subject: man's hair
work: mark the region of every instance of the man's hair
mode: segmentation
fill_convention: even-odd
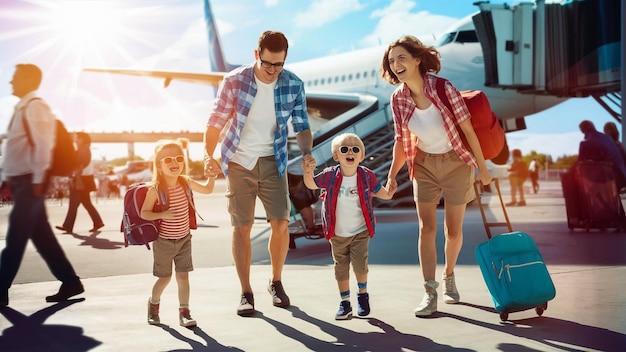
[[[284,51],[287,55],[288,47],[288,42],[286,38],[282,32],[274,31],[264,31],[260,36],[258,40],[258,52],[261,53],[265,48],[269,51],[274,53],[278,53]]]
[[[38,89],[41,83],[42,79],[42,73],[41,69],[37,66],[33,64],[17,64],[16,69],[22,74],[26,82],[34,89]]]
[[[586,134],[589,132],[596,131],[595,125],[591,121],[587,120],[583,120],[579,125],[579,127],[580,131],[584,134]]]

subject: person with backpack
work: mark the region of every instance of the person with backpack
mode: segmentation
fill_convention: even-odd
[[[174,264],[176,281],[178,285],[179,311],[179,322],[182,327],[193,327],[197,325],[196,320],[191,317],[189,306],[190,289],[188,273],[193,270],[192,258],[191,229],[197,229],[196,211],[193,199],[193,191],[207,194],[213,191],[215,180],[217,173],[209,174],[206,182],[202,183],[188,176],[187,163],[183,147],[178,140],[159,140],[155,147],[153,166],[153,178],[152,183],[146,194],[141,210],[141,218],[148,220],[158,220],[159,228],[159,237],[153,243],[153,275],[158,278],[153,286],[151,296],[148,301],[148,324],[160,324],[159,311],[160,299],[164,290],[171,280],[172,272],[172,264]]]
[[[79,205],[82,204],[87,211],[93,223],[93,228],[88,231],[94,232],[105,226],[100,215],[91,201],[90,193],[97,190],[95,183],[93,168],[91,161],[91,149],[90,151],[91,139],[88,133],[78,131],[75,135],[77,148],[76,152],[77,166],[70,187],[70,196],[68,210],[62,226],[54,226],[58,229],[68,233],[73,233],[73,228],[76,218]]]
[[[420,305],[414,310],[415,316],[428,316],[437,311],[437,288],[439,284],[435,279],[437,260],[436,238],[437,230],[437,208],[442,191],[445,205],[445,270],[443,274],[444,289],[443,302],[452,304],[460,302],[460,296],[456,287],[454,271],[463,241],[462,229],[466,206],[475,197],[473,186],[475,177],[485,186],[493,180],[487,168],[480,144],[470,120],[471,115],[460,93],[450,81],[445,80],[443,92],[445,96],[440,96],[437,90],[437,82],[443,78],[435,76],[441,67],[439,52],[434,47],[424,45],[417,37],[406,35],[391,43],[385,51],[381,65],[382,77],[393,85],[401,84],[392,94],[390,102],[394,120],[395,138],[392,161],[388,175],[389,191],[393,194],[397,188],[396,176],[405,162],[414,186],[414,196],[419,222],[419,234],[418,251],[424,282],[425,293]],[[466,137],[468,147],[462,142],[461,133]],[[452,109],[447,107],[443,100],[447,99]],[[475,176],[475,168],[479,169]]]
[[[0,257],[0,307],[7,306],[9,302],[8,292],[18,271],[29,239],[48,266],[56,279],[63,283],[57,293],[46,297],[46,302],[61,302],[84,292],[84,288],[72,265],[66,256],[56,237],[48,220],[44,201],[48,182],[48,175],[52,162],[52,151],[56,135],[56,124],[55,117],[44,100],[36,95],[42,79],[42,71],[34,64],[17,64],[11,83],[13,94],[20,99],[7,129],[7,136],[3,167],[3,175],[9,183],[11,191],[14,196],[14,204],[9,216],[6,244]]]

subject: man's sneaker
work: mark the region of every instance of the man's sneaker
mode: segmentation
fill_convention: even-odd
[[[181,326],[186,327],[195,327],[198,325],[197,324],[196,320],[191,317],[189,308],[180,308],[179,311],[179,322]]]
[[[147,320],[150,325],[160,324],[159,311],[159,304],[152,304],[149,298],[148,303],[148,309]]]
[[[370,312],[369,297],[368,293],[358,293],[358,315],[361,316],[367,316]]]
[[[267,287],[268,291],[272,297],[273,305],[277,307],[287,307],[291,304],[288,296],[287,296],[282,285],[281,281],[277,281],[273,282],[271,280]]]
[[[81,282],[80,281],[70,284],[63,283],[57,293],[53,295],[45,297],[47,302],[60,302],[65,301],[71,297],[80,294],[84,292],[84,288]]]
[[[436,281],[430,280],[424,283],[426,291],[422,300],[419,306],[414,310],[415,316],[419,317],[423,316],[427,316],[431,315],[437,311],[437,293],[436,289],[439,285]]]
[[[457,304],[460,300],[460,296],[457,290],[455,283],[454,273],[446,278],[445,273],[443,279],[445,289],[443,295],[443,301],[448,304]]]
[[[239,307],[237,309],[237,314],[240,316],[250,316],[254,314],[255,313],[254,304],[254,298],[252,293],[243,293],[241,299]]]
[[[345,300],[347,301],[342,300],[340,303],[339,308],[335,316],[335,320],[348,320],[352,318],[352,310],[350,301]]]

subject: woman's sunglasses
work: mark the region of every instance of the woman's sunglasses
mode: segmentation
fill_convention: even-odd
[[[179,155],[175,157],[165,157],[160,160],[166,164],[171,164],[174,160],[179,163],[183,163],[185,159],[183,155]]]
[[[342,146],[339,148],[339,152],[342,154],[347,154],[351,149],[354,154],[358,154],[360,152],[360,148],[357,146],[350,146],[352,147],[346,146]]]

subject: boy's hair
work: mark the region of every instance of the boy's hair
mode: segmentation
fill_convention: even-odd
[[[170,139],[163,139],[156,142],[154,155],[153,168],[153,176],[152,181],[160,184],[164,181],[162,175],[160,171],[161,160],[164,156],[164,151],[168,149],[176,149],[185,157],[185,161],[182,165],[182,171],[181,175],[187,175],[187,164],[185,155],[183,147],[178,140]]]
[[[335,137],[332,141],[331,145],[331,149],[332,153],[339,153],[339,147],[347,141],[350,141],[351,145],[349,146],[353,146],[355,145],[360,147],[362,152],[365,156],[365,147],[363,142],[359,136],[353,133],[344,133]]]
[[[286,38],[282,32],[268,30],[261,34],[258,40],[258,52],[262,53],[263,49],[266,49],[271,52],[275,53],[279,53],[283,51],[287,54],[288,48],[288,42]]]
[[[512,155],[515,159],[515,157],[522,158],[522,153],[520,149],[515,149],[512,151]]]

